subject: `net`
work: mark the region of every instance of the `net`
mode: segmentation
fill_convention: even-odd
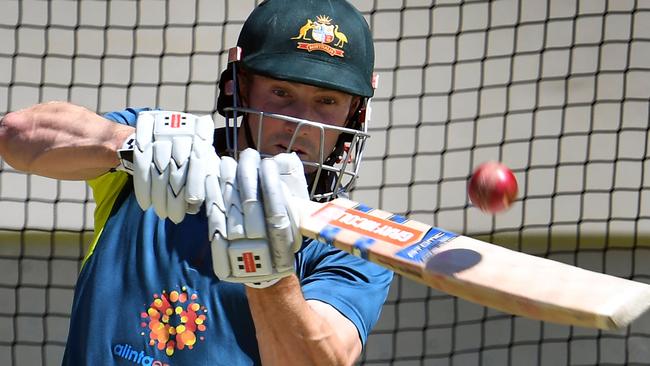
[[[366,16],[374,33],[380,86],[373,101],[371,136],[353,199],[453,231],[578,266],[644,282],[650,282],[650,27],[650,3],[642,1],[380,1],[358,0],[353,2]],[[216,111],[216,81],[240,28],[256,1],[157,1],[76,1],[4,0],[0,14],[0,115],[43,101],[68,100],[101,113],[133,106],[149,106],[200,114]],[[360,360],[365,365],[641,365],[650,361],[650,316],[646,316],[620,332],[604,332],[556,325],[514,317],[457,299],[396,276],[381,317]],[[0,365],[59,365],[65,342],[75,280],[91,236],[94,202],[83,182],[57,181],[19,173],[0,160],[0,330]],[[519,181],[520,195],[512,209],[498,216],[484,215],[468,203],[465,186],[472,169],[486,160],[501,160],[513,169]]]

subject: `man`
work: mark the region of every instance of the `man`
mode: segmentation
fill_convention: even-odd
[[[219,111],[227,117],[227,129],[218,129],[211,137],[212,119],[171,112],[129,109],[101,116],[69,103],[46,103],[6,115],[0,127],[0,154],[13,168],[59,179],[88,179],[96,199],[95,237],[76,286],[64,365],[177,365],[181,364],[240,365],[351,365],[359,355],[385,299],[392,276],[390,272],[321,243],[303,240],[297,232],[297,215],[288,195],[327,199],[345,192],[353,181],[363,145],[363,110],[373,92],[371,83],[374,55],[368,26],[362,16],[344,0],[320,1],[269,0],[261,4],[247,19],[237,44],[243,57],[235,57],[220,81]]]

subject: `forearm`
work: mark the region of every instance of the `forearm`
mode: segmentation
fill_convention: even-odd
[[[112,122],[87,109],[64,102],[52,102],[33,106],[29,108],[7,114],[0,123],[0,156],[13,167],[22,171],[59,179],[90,179],[98,176],[119,164],[116,153],[121,146],[124,140],[133,132],[133,128]]]
[[[304,299],[297,277],[291,276],[283,279],[277,284],[266,289],[257,289],[247,288],[247,292],[250,308],[254,321],[262,362],[265,366],[282,365],[349,365],[355,361],[358,351],[355,346],[341,339],[333,325],[311,307]]]

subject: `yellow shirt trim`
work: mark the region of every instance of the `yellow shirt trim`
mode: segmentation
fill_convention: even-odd
[[[94,213],[94,235],[93,240],[83,261],[82,267],[93,253],[105,225],[109,217],[115,203],[122,189],[129,179],[128,174],[124,172],[119,171],[104,174],[87,182],[92,189],[94,198],[96,203],[96,207]]]

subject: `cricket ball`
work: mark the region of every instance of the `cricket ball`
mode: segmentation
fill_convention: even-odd
[[[518,189],[517,181],[514,175],[510,169],[502,163],[491,161],[482,164],[476,168],[471,177],[468,184],[468,194],[472,203],[482,211],[494,214],[508,209],[517,197]]]

